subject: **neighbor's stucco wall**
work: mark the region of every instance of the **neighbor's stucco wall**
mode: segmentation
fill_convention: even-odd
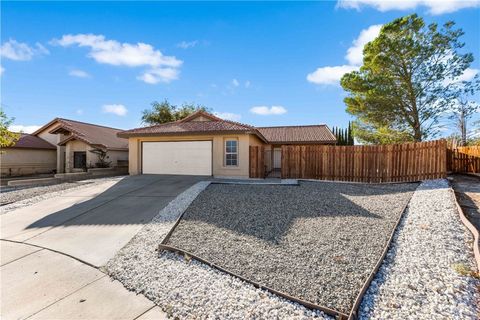
[[[42,149],[12,148],[2,148],[2,152],[0,154],[0,166],[1,176],[18,176],[45,173],[52,173],[56,168],[56,150]]]
[[[66,143],[65,149],[66,163],[65,172],[69,173],[74,172],[82,171],[83,170],[74,168],[74,152],[82,151],[86,151],[86,162],[88,167],[95,167],[96,162],[98,162],[98,155],[90,151],[94,149],[89,145],[81,141],[77,140],[73,140]],[[117,166],[118,160],[128,160],[128,151],[111,150],[107,150],[107,158],[106,160],[111,162],[109,166],[113,167]]]
[[[142,142],[151,141],[188,141],[203,140],[212,141],[212,170],[214,176],[233,177],[249,177],[249,145],[252,143],[256,144],[262,142],[257,137],[251,138],[252,135],[246,134],[230,134],[228,135],[203,135],[181,136],[140,137],[140,138],[135,137],[129,138],[129,173],[132,175],[141,174],[142,170],[141,148]],[[228,167],[224,165],[224,147],[226,139],[238,139],[238,156],[239,162],[237,167]]]

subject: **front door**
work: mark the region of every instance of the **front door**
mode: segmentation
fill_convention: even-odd
[[[85,169],[86,167],[86,152],[74,152],[74,168],[77,169]]]

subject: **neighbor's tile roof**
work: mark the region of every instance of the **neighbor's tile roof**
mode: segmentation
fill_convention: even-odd
[[[29,134],[21,134],[20,138],[19,139],[12,148],[18,148],[39,149],[47,149],[56,150],[56,146],[52,144],[47,141],[40,138],[40,137]]]
[[[285,144],[292,143],[336,143],[336,138],[326,125],[309,125],[305,126],[290,126],[268,127],[260,127],[256,129],[265,137],[268,142],[273,143],[281,143]]]
[[[71,134],[58,144],[63,145],[67,142],[73,140],[79,140],[96,147],[119,150],[128,150],[128,141],[129,140],[117,137],[117,133],[123,130],[104,126],[87,123],[61,118],[56,118],[35,132],[34,134],[38,134],[46,129],[51,128],[55,123],[55,127],[48,132],[51,133],[69,132]]]

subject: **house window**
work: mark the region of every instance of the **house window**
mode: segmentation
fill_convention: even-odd
[[[226,140],[225,143],[225,165],[228,166],[238,166],[238,141],[236,140]]]
[[[74,168],[77,168],[82,169],[86,168],[86,152],[74,152]]]

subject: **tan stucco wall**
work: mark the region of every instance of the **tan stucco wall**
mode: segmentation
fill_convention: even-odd
[[[83,171],[75,168],[74,167],[74,152],[79,151],[86,151],[86,160],[87,166],[94,167],[96,162],[98,162],[98,156],[94,153],[89,151],[94,149],[89,145],[81,141],[77,140],[73,140],[66,143],[65,149],[66,155],[66,164],[65,171],[68,173],[72,172]],[[128,160],[128,151],[107,150],[107,161],[111,161],[110,167],[117,166],[117,160]]]
[[[245,178],[249,176],[249,145],[252,143],[262,143],[259,139],[255,137],[252,140],[252,135],[246,134],[232,134],[230,135],[203,135],[181,136],[165,136],[153,137],[129,138],[129,173],[132,175],[141,174],[141,166],[142,162],[141,155],[141,148],[142,142],[149,141],[188,141],[203,140],[212,141],[212,166],[213,176],[232,177],[241,177]],[[228,167],[224,165],[224,144],[226,139],[238,139],[238,157],[239,161],[237,167]]]
[[[44,173],[52,173],[56,168],[56,150],[34,149],[10,148],[2,148],[2,152],[0,154],[0,164],[1,176],[17,176]]]

